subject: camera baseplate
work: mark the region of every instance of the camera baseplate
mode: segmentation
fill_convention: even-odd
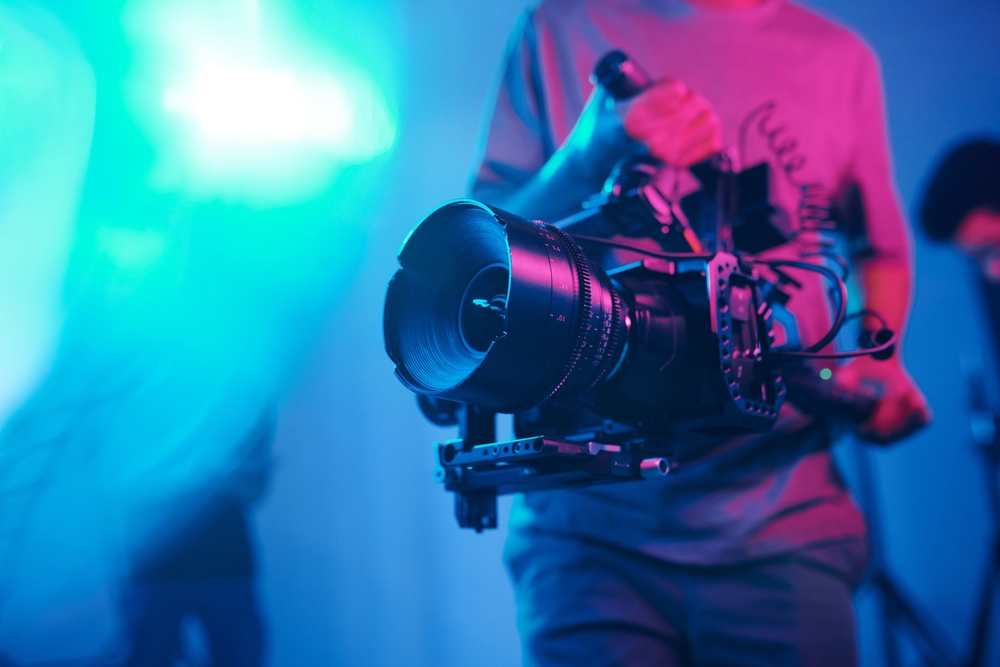
[[[668,474],[672,466],[666,457],[642,457],[641,445],[588,442],[569,442],[538,436],[469,446],[461,438],[435,444],[436,462],[435,479],[445,485],[446,490],[456,493],[456,512],[461,526],[479,530],[496,527],[496,494],[536,491],[662,477]]]

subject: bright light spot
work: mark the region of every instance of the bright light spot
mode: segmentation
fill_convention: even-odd
[[[822,380],[830,380],[833,374],[830,368],[826,368],[821,369],[819,374]]]
[[[346,167],[365,163],[391,151],[396,139],[396,120],[381,86],[366,69],[322,43],[313,41],[310,31],[285,19],[281,2],[260,7],[256,0],[224,0],[220,3],[206,3],[195,0],[130,0],[124,21],[135,54],[126,92],[133,110],[151,140],[155,158],[148,180],[155,191],[177,193],[198,201],[211,200],[262,208],[301,203],[329,191],[338,174]]]
[[[204,71],[188,86],[167,89],[164,96],[164,108],[167,112],[188,118],[209,138],[224,140],[261,140],[288,144],[303,143],[334,148],[344,143],[354,126],[354,115],[342,85],[329,75],[300,76],[289,70],[271,69],[234,69],[212,68]]]

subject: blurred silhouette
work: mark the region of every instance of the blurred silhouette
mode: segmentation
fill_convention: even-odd
[[[249,582],[254,572],[246,525],[250,495],[234,489],[245,485],[251,447],[241,438],[289,385],[357,263],[374,192],[372,175],[386,166],[373,160],[374,150],[388,150],[391,132],[370,150],[330,157],[337,147],[323,146],[325,171],[313,173],[312,189],[264,204],[225,196],[198,183],[156,180],[162,154],[184,143],[166,131],[186,119],[166,119],[156,132],[145,115],[164,117],[165,70],[190,65],[160,42],[198,32],[205,40],[233,38],[247,3],[203,3],[210,17],[196,16],[202,3],[158,0],[49,0],[0,4],[1,127],[19,132],[0,131],[0,212],[15,236],[39,217],[7,214],[8,192],[34,195],[21,212],[59,210],[63,234],[56,235],[55,214],[17,251],[22,265],[55,264],[48,289],[64,311],[54,324],[44,369],[20,387],[0,436],[0,650],[19,662],[62,661],[100,653],[103,663],[116,662],[122,637],[155,637],[154,628],[168,626],[169,605],[195,611],[208,641],[235,627],[245,645],[243,657],[228,658],[209,647],[218,664],[257,664],[263,634]],[[318,58],[301,66],[326,84],[338,74]],[[274,148],[285,158],[314,149],[307,144]],[[11,280],[0,295],[1,306],[18,290]],[[235,579],[208,594],[200,583]],[[290,112],[315,113],[308,98]],[[240,614],[216,623],[222,606]],[[179,580],[198,582],[178,598]],[[117,604],[119,588],[125,589],[126,615]],[[37,281],[20,273],[33,292]],[[47,252],[58,241],[64,252]]]
[[[950,147],[929,178],[920,211],[920,220],[924,231],[932,240],[950,242],[955,248],[976,262],[976,274],[994,345],[994,359],[1000,364],[1000,141],[988,136],[963,141]],[[990,650],[1000,650],[990,642],[995,602],[1000,581],[1000,449],[1000,412],[988,405],[982,372],[968,373],[971,432],[983,465],[993,527],[989,560],[982,581],[972,635],[970,656],[967,663],[972,667],[989,664]],[[997,370],[1000,379],[1000,365]]]
[[[199,622],[214,667],[251,667],[261,664],[264,636],[254,585],[255,561],[247,520],[247,511],[264,495],[269,477],[270,447],[274,432],[274,416],[267,412],[246,437],[238,451],[242,456],[236,467],[218,488],[209,490],[200,507],[170,534],[161,537],[153,547],[136,556],[130,588],[126,590],[124,605],[130,644],[125,664],[129,667],[169,667],[185,654],[183,627],[185,619],[194,617]]]

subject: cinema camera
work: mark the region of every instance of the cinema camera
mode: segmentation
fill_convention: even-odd
[[[872,410],[873,398],[842,393],[810,371],[804,359],[869,354],[891,356],[896,337],[884,326],[862,351],[823,354],[846,320],[846,288],[841,276],[821,262],[757,259],[752,255],[790,240],[768,199],[770,174],[766,163],[739,172],[724,154],[691,168],[702,188],[676,202],[656,185],[662,164],[647,154],[626,158],[580,213],[556,224],[529,220],[477,201],[457,200],[437,208],[409,234],[398,256],[400,268],[388,284],[384,314],[384,344],[400,381],[417,394],[424,414],[437,425],[460,425],[460,439],[436,444],[436,478],[455,494],[458,524],[480,530],[497,526],[496,494],[655,478],[707,454],[733,436],[769,431],[786,399],[809,411],[858,421]],[[831,328],[818,342],[802,347],[794,316],[785,306],[791,290],[801,286],[785,269],[791,267],[821,273],[830,282],[835,312]],[[617,100],[629,99],[649,85],[649,79],[619,50],[602,57],[592,78]],[[515,413],[515,441],[495,442],[495,413]]]

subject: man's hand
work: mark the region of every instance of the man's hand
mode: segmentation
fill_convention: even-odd
[[[837,371],[835,378],[838,384],[849,391],[856,391],[866,384],[875,384],[882,392],[871,418],[860,426],[859,435],[864,439],[884,444],[889,444],[926,425],[931,420],[931,411],[924,396],[897,356],[881,362],[865,355],[856,359]]]
[[[576,123],[564,142],[548,161],[528,182],[506,195],[492,193],[490,203],[530,218],[556,221],[578,211],[581,202],[599,190],[617,162],[623,157],[643,150],[644,144],[653,155],[674,167],[683,169],[722,150],[721,124],[710,103],[677,80],[667,80],[653,85],[630,102],[618,103],[599,86],[594,89]],[[624,123],[620,117],[627,104]]]
[[[646,144],[653,155],[675,168],[685,168],[721,151],[722,147],[721,123],[711,104],[703,97],[690,89],[680,81],[669,79],[652,86],[636,98],[626,115],[624,122],[626,132],[631,137]]]

